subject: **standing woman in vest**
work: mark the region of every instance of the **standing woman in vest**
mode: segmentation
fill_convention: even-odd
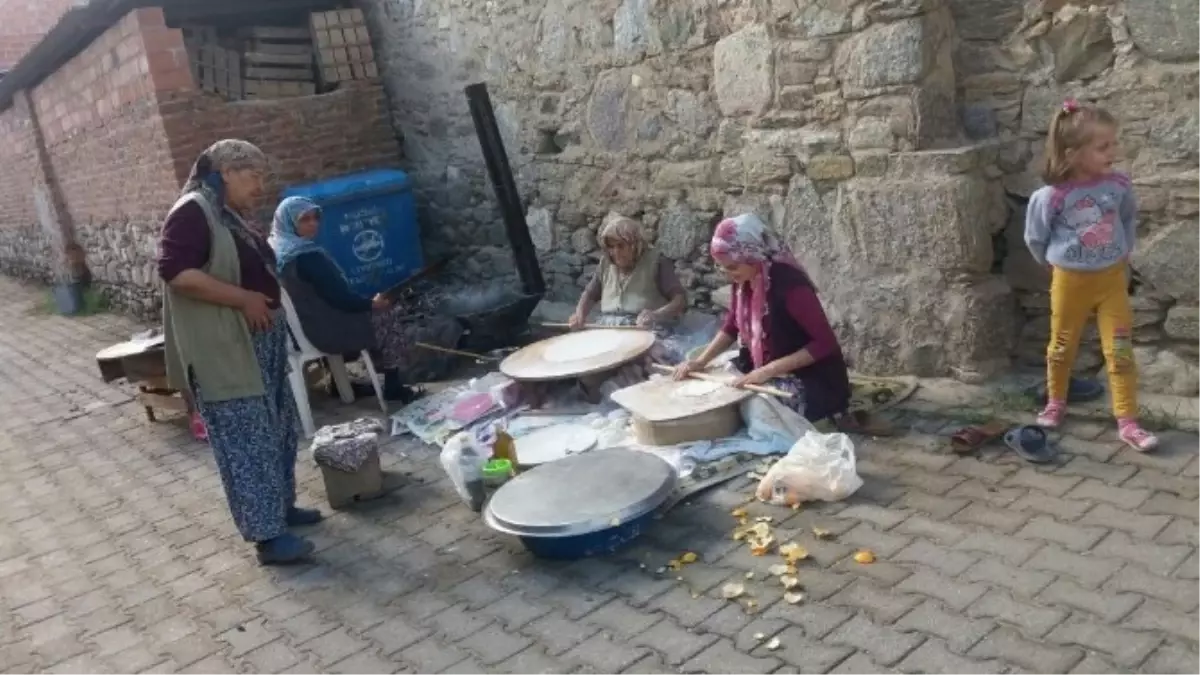
[[[268,244],[244,222],[263,195],[263,176],[268,164],[263,152],[247,141],[227,139],[211,145],[196,161],[180,199],[169,212],[161,233],[158,269],[165,285],[163,318],[167,355],[167,374],[171,387],[192,392],[206,427],[233,520],[244,539],[255,544],[261,564],[286,564],[306,558],[314,548],[309,541],[287,532],[288,526],[314,524],[322,518],[318,511],[296,508],[294,471],[298,440],[296,407],[287,383],[287,327],[280,305],[279,285],[273,273],[276,260]]]
[[[793,397],[782,402],[813,422],[830,419],[836,422],[848,410],[851,394],[848,370],[842,351],[806,272],[759,218],[751,213],[719,222],[710,245],[711,254],[733,284],[732,305],[720,331],[697,358],[681,364],[676,368],[676,378],[684,378],[689,372],[701,370],[713,359],[738,341],[741,347],[738,368],[744,374],[734,384],[767,384],[793,393]]]
[[[611,212],[601,227],[598,239],[604,254],[592,278],[587,285],[569,322],[573,331],[582,328],[594,306],[599,305],[600,315],[594,323],[605,325],[633,325],[657,329],[660,339],[653,357],[674,363],[683,357],[671,343],[667,329],[686,311],[686,293],[675,272],[673,262],[648,245],[641,228],[634,220]]]

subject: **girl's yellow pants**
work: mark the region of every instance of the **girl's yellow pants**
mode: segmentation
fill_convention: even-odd
[[[1133,355],[1132,332],[1133,317],[1128,294],[1127,265],[1119,264],[1100,271],[1079,271],[1053,268],[1051,287],[1051,319],[1050,340],[1047,352],[1047,391],[1050,399],[1062,401],[1066,399],[1072,367],[1083,332],[1091,315],[1095,313],[1107,369],[1114,415],[1118,418],[1136,418],[1138,413],[1136,364]]]

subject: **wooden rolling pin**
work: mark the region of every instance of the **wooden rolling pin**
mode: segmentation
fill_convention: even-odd
[[[597,330],[604,330],[608,329],[621,330],[649,330],[651,329],[635,326],[612,326],[596,324],[584,324],[580,329]],[[570,326],[566,323],[540,323],[539,325],[546,328],[569,330]]]
[[[792,398],[793,394],[776,388],[760,385],[748,384],[743,389],[781,398]],[[690,378],[723,384],[727,386],[733,387],[731,381],[725,378],[709,374],[692,372],[687,375]],[[675,368],[661,364],[652,364],[653,369],[663,373],[673,373]]]
[[[415,346],[423,349],[471,358],[480,361],[489,361],[494,362],[499,361],[502,359],[494,357],[432,345],[421,342],[416,342]]]

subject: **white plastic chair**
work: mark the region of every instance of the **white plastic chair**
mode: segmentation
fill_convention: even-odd
[[[325,359],[341,401],[351,404],[355,399],[343,357],[339,354],[326,354],[314,347],[304,333],[292,302],[286,291],[281,290],[281,300],[290,332],[294,341],[288,341],[289,381],[297,405],[306,439],[315,435],[315,427],[303,367],[314,360]],[[386,416],[387,408],[379,378],[369,353],[365,349],[360,356],[367,370],[382,411]]]

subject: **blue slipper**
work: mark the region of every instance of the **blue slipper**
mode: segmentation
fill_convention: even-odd
[[[315,545],[306,539],[292,534],[284,534],[270,540],[256,544],[258,560],[263,565],[283,565],[296,563],[305,560],[315,549]]]
[[[1067,398],[1067,403],[1084,403],[1094,401],[1103,398],[1105,389],[1097,380],[1071,377],[1069,383]],[[1029,394],[1035,398],[1037,405],[1045,406],[1047,402],[1047,393],[1045,381],[1039,385],[1029,390]]]
[[[323,519],[321,512],[315,509],[307,509],[292,506],[288,511],[286,517],[286,522],[288,526],[302,526],[313,525],[322,521]]]
[[[1032,463],[1044,464],[1053,461],[1057,455],[1057,451],[1050,445],[1045,430],[1037,426],[1030,425],[1013,428],[1004,435],[1004,443],[1022,458]]]

